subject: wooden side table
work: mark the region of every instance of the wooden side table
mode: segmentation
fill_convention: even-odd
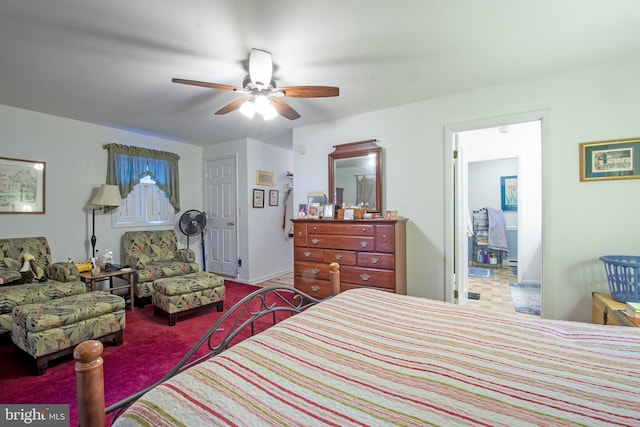
[[[91,291],[96,291],[96,282],[109,281],[109,288],[105,289],[112,292],[115,290],[129,288],[130,306],[130,310],[133,311],[134,307],[134,282],[135,270],[131,268],[122,269],[110,271],[100,271],[98,274],[94,275],[89,271],[80,273],[80,276],[85,283],[89,283]],[[118,277],[127,280],[129,284],[122,286],[113,286],[113,277]]]
[[[592,323],[597,324],[624,326],[636,327],[640,327],[640,319],[630,319],[624,312],[626,305],[623,303],[615,300],[608,294],[594,292],[592,295]]]

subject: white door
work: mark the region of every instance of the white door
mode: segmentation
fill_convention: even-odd
[[[454,225],[454,288],[457,298],[454,298],[454,302],[461,305],[466,305],[467,301],[468,286],[467,282],[468,268],[468,231],[471,227],[468,210],[468,165],[464,149],[458,142],[457,133],[454,136],[454,153],[456,153],[454,161]]]
[[[206,270],[218,274],[230,276],[235,276],[237,263],[237,191],[236,158],[231,157],[206,161],[205,187],[205,202],[207,218],[206,249]]]

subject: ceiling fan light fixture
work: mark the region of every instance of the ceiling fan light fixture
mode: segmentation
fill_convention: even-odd
[[[254,97],[255,99],[255,108],[257,113],[263,116],[263,120],[270,120],[276,117],[278,113],[272,102],[268,96],[262,95],[258,95]]]
[[[270,120],[274,118],[278,115],[278,113],[275,107],[270,103],[263,109],[262,114],[264,120],[266,121]]]
[[[251,119],[255,116],[256,108],[255,103],[251,100],[246,100],[239,109],[240,113],[241,113],[248,118]]]

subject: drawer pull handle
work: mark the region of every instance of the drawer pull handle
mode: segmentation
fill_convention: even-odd
[[[317,227],[315,225],[313,228],[313,231],[317,231]]]
[[[319,243],[319,239],[314,239],[316,238],[312,239],[312,243],[315,245]]]
[[[310,257],[311,255],[312,254],[308,251],[306,251],[305,253],[304,251],[304,256],[306,257]]]
[[[368,281],[371,276],[369,276],[369,275],[365,273],[366,274],[361,274],[360,277],[361,277],[363,281]]]
[[[363,228],[362,231],[364,233],[366,233],[366,228]]]
[[[302,232],[298,232],[298,236],[301,237],[302,237]]]
[[[314,292],[318,292],[320,289],[320,287],[316,285],[312,285],[311,288],[312,291]]]
[[[344,257],[342,255],[338,254],[337,254],[334,256],[336,260],[340,260]]]
[[[378,263],[380,259],[377,257],[371,257],[370,260],[372,264],[376,264]]]
[[[384,242],[388,241],[387,240],[387,235],[382,235],[381,240]]]
[[[314,275],[319,273],[321,271],[317,268],[312,268],[311,271]]]
[[[369,242],[365,241],[361,241],[360,243],[361,247],[365,248],[367,247]]]

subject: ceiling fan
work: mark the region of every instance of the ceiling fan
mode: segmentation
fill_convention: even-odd
[[[285,97],[300,98],[333,97],[339,95],[339,88],[330,86],[296,86],[277,88],[275,83],[272,79],[273,64],[270,52],[258,49],[251,49],[249,57],[249,74],[243,79],[242,88],[223,84],[173,78],[171,82],[225,90],[247,95],[223,107],[215,113],[219,115],[238,110],[246,116],[252,118],[257,111],[266,121],[280,114],[287,119],[294,120],[300,117],[299,113],[279,98]]]

